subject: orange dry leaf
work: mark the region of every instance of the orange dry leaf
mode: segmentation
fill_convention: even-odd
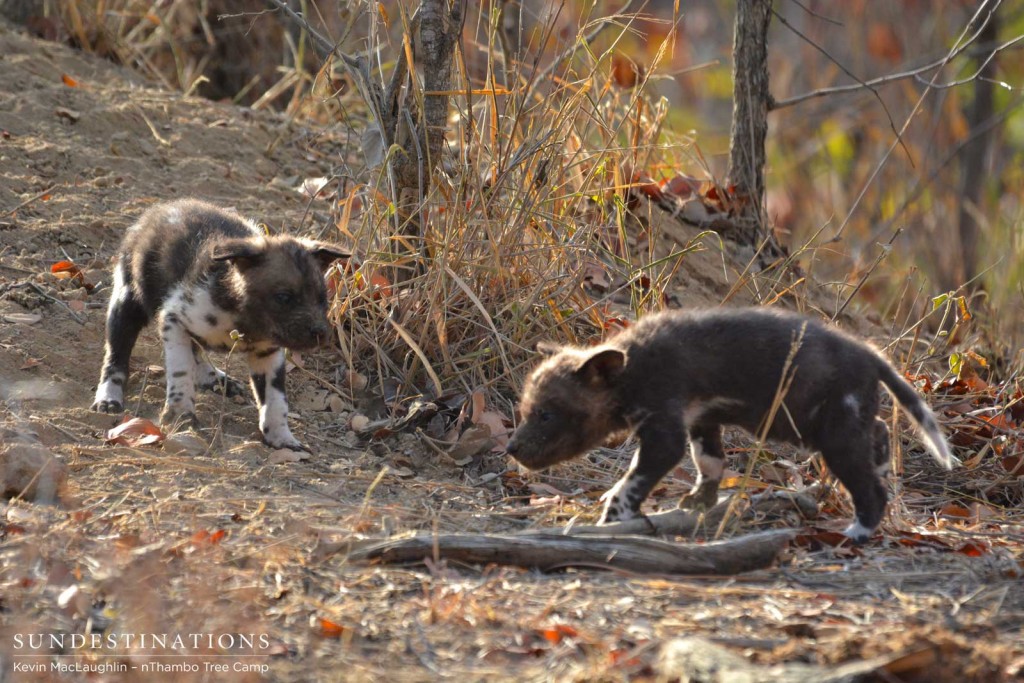
[[[78,81],[73,78],[67,74],[62,74],[62,81],[66,86],[71,87],[78,87],[79,85]]]
[[[390,28],[390,18],[388,13],[383,3],[381,1],[376,3],[378,12],[386,28]]]
[[[135,447],[159,443],[165,439],[166,435],[151,420],[135,417],[128,417],[119,425],[109,430],[106,435],[106,443]]]
[[[643,76],[644,72],[643,66],[624,56],[617,54],[613,56],[612,65],[612,77],[616,85],[624,89],[630,89],[634,88]]]
[[[641,660],[635,656],[637,648],[619,648],[609,651],[609,661],[612,666],[629,667],[640,666]]]
[[[691,177],[678,174],[670,179],[664,180],[660,183],[662,190],[667,193],[680,198],[687,198],[695,194],[700,189],[700,181]]]
[[[374,298],[378,298],[382,296],[386,298],[392,296],[391,284],[390,280],[384,275],[375,272],[370,277],[370,282],[371,286],[374,291]]]
[[[86,282],[84,274],[78,266],[72,262],[67,260],[63,260],[51,265],[50,272],[60,279],[72,279],[78,286],[92,289],[93,285]]]
[[[1001,458],[1001,466],[1008,472],[1020,476],[1024,476],[1024,464],[1022,456],[1016,455]]]
[[[956,552],[972,557],[980,557],[987,553],[990,549],[986,542],[979,540],[971,540],[966,542],[958,548],[957,547]]]
[[[817,550],[824,547],[836,547],[850,544],[850,539],[842,533],[828,530],[816,530],[811,533],[802,534],[798,534],[793,541],[796,546]]]
[[[198,548],[207,545],[217,545],[226,537],[227,533],[224,529],[219,529],[213,532],[203,529],[195,533],[188,542],[193,548]]]
[[[943,516],[965,519],[972,517],[970,510],[962,506],[955,503],[948,503],[939,510],[939,514]]]
[[[579,635],[576,629],[566,624],[556,624],[555,626],[540,630],[540,635],[553,644],[559,644],[565,637],[574,638]]]
[[[340,638],[344,633],[346,629],[344,626],[336,623],[324,618],[317,618],[317,632],[321,637],[328,638]]]

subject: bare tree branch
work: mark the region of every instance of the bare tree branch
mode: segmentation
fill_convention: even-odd
[[[998,114],[971,131],[969,135],[948,153],[933,169],[924,180],[918,179],[908,195],[890,218],[873,231],[865,243],[873,243],[890,230],[895,223],[911,205],[919,198],[922,193],[938,176],[941,171],[959,155],[962,151],[979,137],[1005,122],[1007,118],[1019,108],[1024,106],[1024,97],[1019,97]]]
[[[835,242],[840,240],[843,232],[855,213],[870,187],[886,164],[893,151],[900,142],[900,136],[890,146],[884,154],[866,181],[851,206],[846,216],[829,242]],[[982,5],[978,8],[947,55],[946,63],[961,51],[962,44],[971,26],[975,24],[982,13],[988,13],[982,27],[987,24],[992,14],[999,6],[1002,0],[985,0]],[[898,133],[901,136],[911,124],[931,90],[931,82],[921,94]],[[932,83],[936,81],[941,69],[932,78]],[[971,37],[972,41],[980,34],[980,30]]]
[[[877,86],[901,80],[918,77],[922,73],[943,67],[950,61],[961,54],[971,46],[979,37],[984,27],[984,23],[976,33],[963,43],[940,59],[917,68],[864,81],[853,84],[823,88],[799,95],[774,101],[772,111],[795,105],[814,98],[861,90],[866,88],[871,89]],[[996,7],[990,11],[994,12],[998,7],[998,2]],[[978,16],[977,12],[974,17]]]
[[[934,89],[945,89],[959,86],[981,78],[981,74],[998,53],[1024,40],[1024,35],[1020,35],[1000,45],[994,49],[982,63],[974,73],[966,78],[942,84],[931,84]],[[920,83],[926,83],[918,76],[914,76]]]
[[[802,33],[793,26],[783,17],[773,10],[773,14],[778,18],[780,22],[788,28],[799,37],[824,55],[841,69],[844,73],[858,81],[859,84],[869,89],[878,101],[884,111],[892,131],[896,134],[898,142],[903,148],[912,166],[913,164],[913,158],[896,129],[895,123],[889,110],[881,96],[875,88],[868,85],[827,52],[824,48],[820,46]],[[774,108],[769,104],[769,110]]]
[[[790,0],[808,14],[814,17],[840,27],[845,26],[842,22],[832,19],[814,11],[797,0]]]

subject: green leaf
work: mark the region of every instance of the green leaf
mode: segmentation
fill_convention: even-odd
[[[959,353],[951,353],[948,360],[950,371],[959,378],[959,376],[963,366],[963,355]]]
[[[952,292],[948,292],[937,296],[932,299],[933,305],[933,312],[939,308],[948,302],[952,295]]]

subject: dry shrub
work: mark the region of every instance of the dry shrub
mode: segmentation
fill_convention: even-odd
[[[424,233],[419,241],[402,237],[384,164],[361,174],[368,182],[339,181],[331,221],[360,248],[366,259],[335,301],[343,350],[351,363],[381,363],[374,375],[397,377],[404,383],[404,396],[454,389],[492,389],[507,397],[517,392],[534,344],[541,339],[583,340],[609,330],[626,309],[660,309],[664,281],[678,265],[678,254],[669,266],[652,258],[643,222],[630,210],[630,168],[676,167],[689,141],[669,142],[660,127],[668,106],[650,101],[642,82],[626,88],[617,81],[613,48],[601,53],[581,48],[565,77],[538,82],[534,65],[514,72],[512,89],[494,85],[502,77],[492,72],[471,80],[462,64],[453,101],[458,111],[447,137],[449,151],[419,212]]]

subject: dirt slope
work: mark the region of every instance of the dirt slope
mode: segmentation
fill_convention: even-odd
[[[125,671],[92,676],[89,680],[434,680],[671,679],[656,655],[673,638],[698,634],[716,639],[756,663],[790,661],[830,664],[885,654],[903,663],[897,680],[1006,681],[1021,667],[1024,594],[1019,588],[1020,538],[978,558],[946,550],[954,543],[905,545],[885,541],[869,550],[794,551],[780,567],[734,580],[640,577],[585,571],[546,575],[513,569],[445,566],[409,569],[348,566],[341,557],[316,562],[311,552],[322,533],[386,534],[410,530],[503,531],[563,523],[582,511],[615,477],[609,466],[584,464],[524,483],[494,455],[459,469],[405,436],[370,446],[348,434],[344,413],[314,410],[301,399],[315,387],[309,376],[331,376],[341,363],[329,350],[314,355],[288,377],[295,402],[297,432],[318,450],[309,462],[274,465],[256,441],[255,409],[205,397],[199,411],[208,419],[195,452],[108,446],[101,439],[112,418],[87,411],[101,361],[103,310],[110,257],[124,228],[152,201],[190,195],[207,198],[296,232],[318,231],[294,180],[327,174],[346,141],[328,132],[305,130],[277,117],[154,89],[129,71],[60,46],[26,38],[0,23],[0,399],[0,440],[39,443],[68,467],[68,483],[58,506],[0,502],[0,680],[58,680],[58,673],[15,673],[18,633],[258,634],[269,643],[258,658],[246,658],[229,645],[200,640],[194,669],[170,674],[143,669],[175,649],[124,643],[106,659],[124,664]],[[155,418],[163,397],[159,344],[150,329],[137,348],[129,401],[138,396],[138,414]],[[92,292],[47,274],[52,264],[69,258],[84,268]],[[656,495],[669,502],[688,486],[682,479],[667,483]],[[714,259],[701,272],[710,279],[720,266]],[[60,661],[84,665],[90,658],[78,655]],[[227,672],[211,672],[210,663],[227,662]],[[85,674],[70,673],[59,680],[85,680]],[[842,509],[828,523],[844,524]]]

